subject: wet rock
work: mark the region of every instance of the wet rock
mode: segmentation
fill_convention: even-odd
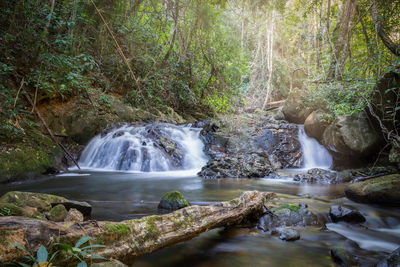
[[[336,206],[331,206],[330,209],[329,214],[333,222],[337,222],[342,221],[352,223],[360,223],[365,222],[365,218],[359,211],[350,209],[342,206],[338,206],[334,205]]]
[[[272,234],[277,234],[281,240],[290,241],[294,241],[300,239],[300,235],[298,231],[285,227],[279,227],[272,230]]]
[[[400,205],[400,174],[393,174],[391,175],[383,176],[352,184],[346,188],[345,193],[348,198],[354,201],[364,203],[378,204],[387,205]]]
[[[189,203],[183,196],[179,191],[171,191],[164,194],[158,206],[158,209],[165,210],[173,211],[176,210],[186,207],[190,205]]]
[[[367,157],[379,150],[381,143],[381,139],[379,133],[371,126],[367,116],[365,113],[361,113],[351,116],[339,116],[335,122],[327,127],[323,134],[322,142],[335,157],[341,159],[339,158],[359,157],[357,158]]]
[[[337,263],[342,266],[352,266],[356,264],[357,264],[353,255],[346,250],[340,247],[336,246],[335,246],[331,248],[330,253],[333,260]]]
[[[126,133],[123,131],[119,131],[115,133],[114,134],[112,137],[112,138],[116,138],[124,135]]]
[[[267,212],[260,220],[258,227],[265,231],[273,230],[273,229],[281,227],[302,227],[314,225],[318,225],[319,224],[317,216],[310,212],[304,205],[288,204],[284,204],[272,210]]]
[[[174,127],[171,125],[165,128],[165,124],[155,123],[157,124],[150,124],[146,126],[147,136],[149,138],[153,141],[154,145],[160,149],[165,155],[169,160],[172,166],[176,168],[180,168],[183,164],[184,154],[182,146],[171,138],[170,134],[168,131],[168,127]]]
[[[308,136],[312,137],[318,140],[319,142],[322,138],[322,136],[327,126],[327,124],[323,119],[323,114],[325,114],[321,111],[319,110],[317,111],[313,111],[307,118],[304,123],[304,129]]]
[[[84,221],[84,217],[83,214],[76,209],[75,208],[71,208],[68,212],[64,221],[67,222],[82,222]]]
[[[68,213],[66,208],[62,204],[58,204],[49,211],[48,216],[49,220],[57,222],[62,222],[66,218],[67,214]]]
[[[295,167],[301,167],[302,163],[301,146],[298,139],[298,129],[297,125],[290,124],[263,116],[258,113],[253,114],[235,115],[230,115],[224,118],[208,121],[201,133],[205,146],[205,151],[210,159],[207,165],[203,167],[199,175],[208,178],[241,178],[264,177],[273,173],[275,169]]]
[[[336,184],[337,182],[337,174],[328,170],[321,169],[317,168],[313,168],[313,169],[308,170],[306,174],[299,174],[295,175],[293,179],[294,181],[298,181],[304,183],[326,184]]]
[[[396,267],[400,266],[400,246],[399,248],[395,250],[388,256],[384,259],[378,263],[376,267]]]
[[[91,205],[86,202],[82,202],[70,200],[63,197],[48,194],[28,192],[10,191],[2,196],[0,199],[0,203],[11,203],[17,206],[22,208],[27,207],[37,208],[38,212],[47,212],[51,210],[55,206],[59,204],[63,204],[66,209],[75,208],[82,212],[86,216],[90,216],[91,212]]]

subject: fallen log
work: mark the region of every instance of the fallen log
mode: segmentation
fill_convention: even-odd
[[[10,262],[23,255],[22,251],[11,246],[10,242],[17,243],[32,253],[35,253],[40,245],[49,246],[56,242],[64,243],[72,245],[80,238],[87,235],[92,237],[92,243],[105,245],[105,248],[99,248],[95,254],[108,258],[118,259],[123,262],[130,263],[138,256],[150,253],[159,249],[190,239],[214,228],[240,224],[252,219],[259,219],[263,214],[264,206],[267,201],[275,197],[275,193],[252,191],[246,191],[238,198],[228,201],[206,206],[190,206],[168,214],[144,217],[140,219],[128,220],[120,222],[94,221],[88,221],[81,223],[58,223],[23,217],[12,216],[0,217],[0,256],[0,262]],[[64,261],[71,260],[65,257]]]

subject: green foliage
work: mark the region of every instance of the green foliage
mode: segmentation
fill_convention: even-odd
[[[54,252],[51,256],[52,257],[48,258],[48,253],[47,249],[43,246],[40,246],[36,254],[37,255],[33,255],[24,248],[18,244],[14,243],[11,243],[12,246],[22,251],[27,255],[21,258],[26,262],[17,262],[15,263],[23,267],[51,267],[54,260],[59,251]],[[32,265],[30,265],[26,264],[28,263]]]
[[[102,257],[94,254],[93,253],[93,248],[105,247],[104,245],[95,244],[83,246],[84,244],[88,242],[91,238],[90,236],[84,236],[79,239],[74,246],[62,243],[55,243],[54,245],[59,247],[65,252],[71,255],[80,261],[79,262],[77,266],[78,267],[83,267],[87,266],[87,265],[84,259],[106,259]]]
[[[1,209],[0,210],[0,216],[12,216],[13,214],[13,213],[10,208],[4,207]]]
[[[309,89],[303,97],[303,100],[306,105],[315,109],[325,110],[327,119],[329,121],[338,116],[345,115],[351,115],[356,114],[364,110],[368,103],[371,96],[372,90],[374,85],[374,81],[355,81],[353,82],[335,82],[316,85],[315,84],[309,85]]]
[[[221,97],[217,95],[212,95],[214,96],[208,96],[207,101],[208,106],[216,113],[227,113],[233,110],[232,109],[232,108],[229,102],[229,101],[228,97],[224,95]]]

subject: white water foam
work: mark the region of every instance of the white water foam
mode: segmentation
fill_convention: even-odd
[[[175,173],[180,170],[187,175],[188,173],[193,174],[197,173],[207,162],[207,158],[203,151],[204,145],[199,136],[201,129],[184,126],[177,126],[169,124],[152,125],[135,127],[131,125],[126,125],[112,130],[104,135],[98,135],[91,140],[82,153],[79,163],[80,167],[85,170],[98,171],[148,172],[170,172]],[[179,166],[171,159],[171,155],[166,154],[166,149],[155,143],[156,138],[166,138],[172,141],[170,144],[173,148],[176,145],[183,154],[183,158]]]
[[[333,163],[332,157],[326,149],[315,139],[308,136],[305,132],[303,125],[299,125],[299,131],[298,135],[299,137],[299,141],[301,145],[303,157],[303,168],[306,169],[318,168],[325,169],[329,169],[332,165],[332,161]]]

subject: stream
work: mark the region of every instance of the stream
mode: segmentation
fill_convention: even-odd
[[[148,172],[139,172],[140,166],[133,164],[128,166],[119,160],[118,153],[126,155],[127,148],[122,152],[97,138],[91,141],[103,144],[103,150],[99,149],[101,155],[113,155],[114,160],[104,163],[111,167],[106,170],[99,165],[103,156],[96,156],[94,145],[89,145],[82,160],[89,168],[83,171],[74,171],[53,176],[40,180],[15,183],[0,187],[0,195],[12,190],[37,192],[55,194],[76,200],[89,202],[93,207],[92,215],[93,219],[118,221],[157,214],[157,206],[163,194],[168,191],[180,190],[190,203],[202,205],[220,201],[225,201],[238,197],[243,191],[254,190],[275,192],[279,196],[271,202],[277,205],[288,203],[304,203],[308,205],[308,209],[326,223],[326,227],[313,227],[299,228],[301,239],[294,242],[285,242],[256,228],[243,228],[215,229],[190,240],[139,258],[135,262],[135,266],[258,266],[336,266],[330,257],[330,247],[340,246],[357,255],[362,266],[371,266],[400,245],[400,209],[361,204],[353,202],[344,197],[344,185],[325,185],[301,184],[293,181],[294,175],[307,169],[288,169],[278,171],[279,178],[271,177],[256,179],[224,179],[210,180],[201,178],[196,175],[198,170],[189,167],[204,164],[204,158],[196,152],[191,160],[197,163],[191,166],[186,157],[183,161],[188,170],[182,171],[171,170],[173,164],[164,160],[162,166],[150,162]],[[355,208],[366,217],[366,221],[362,226],[331,222],[328,213],[331,205],[347,205]],[[328,158],[321,162],[321,152],[316,160],[305,160],[307,167],[317,164],[328,169],[332,160]],[[137,142],[136,132],[132,135],[123,134],[125,140],[143,146],[143,141]],[[304,155],[315,153],[304,152],[304,149],[317,149],[308,142],[309,147],[302,147]],[[197,151],[202,148],[197,141],[193,143]],[[192,148],[189,141],[185,149],[190,152]],[[116,130],[107,137],[111,142],[116,143],[111,137]],[[170,171],[149,171],[155,168]],[[121,171],[120,168],[127,168],[132,171]],[[301,140],[303,133],[300,128],[299,135]],[[109,148],[114,152],[104,152]],[[183,141],[188,140],[177,135]]]

